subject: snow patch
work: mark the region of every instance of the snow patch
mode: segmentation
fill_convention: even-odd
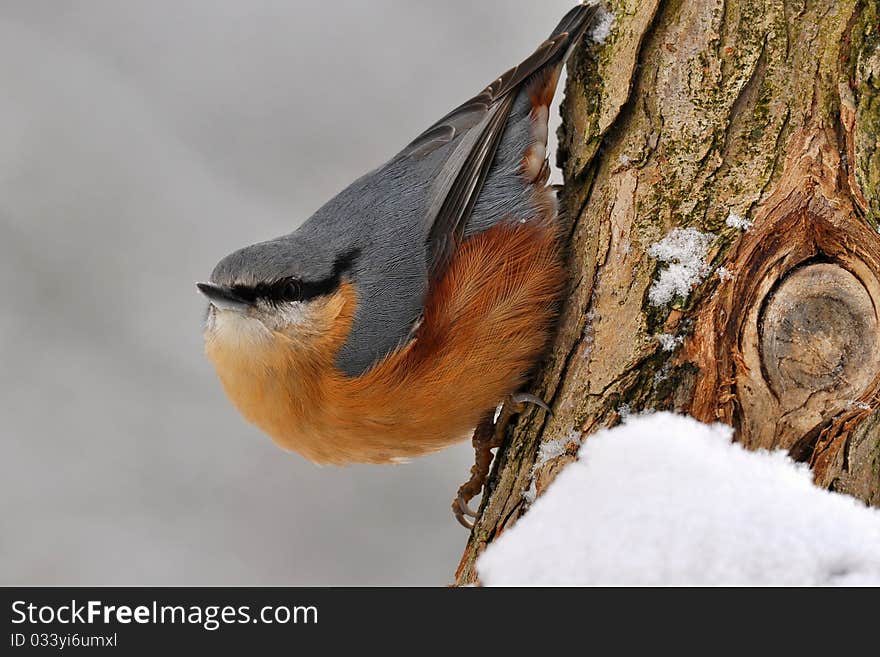
[[[551,460],[565,454],[567,445],[571,443],[579,446],[580,442],[581,432],[573,428],[567,435],[548,441],[542,442],[540,446],[538,455],[532,471],[534,473],[539,468]]]
[[[722,266],[717,268],[716,273],[720,280],[723,281],[732,280],[736,276],[726,268]]]
[[[614,23],[615,17],[614,13],[609,11],[604,7],[600,5],[599,8],[596,21],[589,35],[592,40],[596,43],[604,43],[610,34]],[[597,4],[595,3],[584,3],[587,4]]]
[[[593,323],[596,317],[596,311],[592,310],[585,315],[586,323],[583,332],[583,336],[581,342],[581,351],[580,358],[585,359],[589,358],[593,351],[595,342]]]
[[[550,441],[542,442],[540,446],[539,451],[533,471],[547,463],[548,461],[565,453],[565,446],[567,442],[565,438],[558,438]]]
[[[665,362],[659,370],[655,373],[653,377],[653,381],[655,388],[662,382],[669,378],[669,374],[671,370],[671,366],[669,362]]]
[[[572,429],[565,435],[549,441],[542,442],[539,448],[535,463],[532,467],[530,473],[531,480],[530,487],[523,494],[523,498],[530,504],[534,501],[537,495],[535,477],[538,470],[549,461],[566,453],[568,444],[580,445],[581,433],[578,429]]]
[[[814,487],[808,467],[793,462],[784,452],[751,452],[731,442],[732,430],[723,424],[704,425],[689,417],[667,413],[633,416],[621,426],[592,435],[579,450],[579,460],[567,466],[518,523],[489,545],[476,564],[484,585],[880,585],[880,512],[846,496]]]
[[[669,352],[674,351],[679,344],[683,343],[683,336],[674,336],[670,334],[663,333],[656,336],[657,339],[663,351]]]
[[[751,220],[743,217],[736,213],[731,211],[726,219],[725,224],[729,227],[735,228],[739,230],[748,230],[752,224]]]
[[[714,238],[712,234],[702,232],[694,228],[676,228],[660,241],[650,246],[648,250],[649,255],[668,265],[660,274],[649,290],[649,300],[652,306],[661,306],[667,304],[677,296],[686,297],[695,285],[702,280],[707,270],[706,253]]]

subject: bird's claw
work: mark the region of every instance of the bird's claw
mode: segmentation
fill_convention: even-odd
[[[527,393],[518,393],[511,396],[503,403],[496,420],[493,413],[486,414],[475,430],[472,441],[475,452],[475,462],[471,469],[471,477],[459,489],[452,506],[454,516],[461,525],[470,530],[475,525],[467,517],[476,519],[478,515],[467,504],[482,491],[487,478],[493,458],[492,449],[501,446],[504,442],[511,419],[515,414],[522,413],[526,404],[534,404],[550,413],[548,405],[537,396]]]
[[[468,506],[466,495],[462,493],[461,487],[457,496],[452,505],[453,514],[458,522],[467,529],[472,529],[474,525],[473,521],[468,520],[467,516],[471,517],[475,519],[477,514]]]
[[[523,412],[525,404],[532,404],[541,408],[551,415],[552,413],[551,409],[545,401],[539,397],[530,393],[520,392],[512,395],[509,399],[510,402],[516,406],[518,412]]]
[[[464,515],[473,518],[477,518],[477,513],[470,508],[468,504],[468,500],[466,495],[464,495],[460,492],[456,500],[457,505],[463,516]]]

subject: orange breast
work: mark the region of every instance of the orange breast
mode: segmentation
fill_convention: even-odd
[[[316,311],[313,329],[308,336],[272,334],[244,345],[209,339],[206,349],[227,392],[244,416],[268,433],[280,445],[319,463],[391,462],[435,451],[465,438],[483,415],[523,384],[526,375],[546,345],[563,280],[554,222],[549,219],[524,223],[504,223],[466,241],[443,276],[429,291],[422,323],[413,341],[358,378],[345,377],[332,365],[349,329],[356,301],[352,286],[345,285]]]

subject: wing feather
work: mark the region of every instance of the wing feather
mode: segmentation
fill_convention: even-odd
[[[444,269],[456,247],[463,237],[465,227],[491,167],[517,93],[524,83],[546,66],[564,59],[591,23],[597,11],[597,5],[578,5],[567,14],[551,36],[527,59],[498,78],[477,95],[451,111],[421,134],[400,153],[399,157],[423,158],[453,141],[458,141],[437,177],[426,219],[430,228],[428,242],[430,256],[429,267],[432,277]]]

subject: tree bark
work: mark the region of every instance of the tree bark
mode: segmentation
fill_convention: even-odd
[[[533,391],[551,404],[552,416],[535,407],[520,417],[505,447],[499,450],[477,521],[455,577],[458,584],[475,582],[477,554],[528,509],[529,489],[539,495],[592,432],[615,424],[629,412],[669,409],[733,426],[738,440],[750,448],[781,448],[812,467],[816,483],[880,507],[880,383],[880,148],[880,0],[611,0],[616,20],[606,43],[581,47],[571,60],[560,138],[560,161],[566,178],[563,199],[571,278],[555,341],[536,377]],[[703,261],[685,263],[699,281],[688,291],[671,296],[657,289],[679,264],[652,247],[678,227],[706,249]],[[541,444],[556,446],[535,463]]]

